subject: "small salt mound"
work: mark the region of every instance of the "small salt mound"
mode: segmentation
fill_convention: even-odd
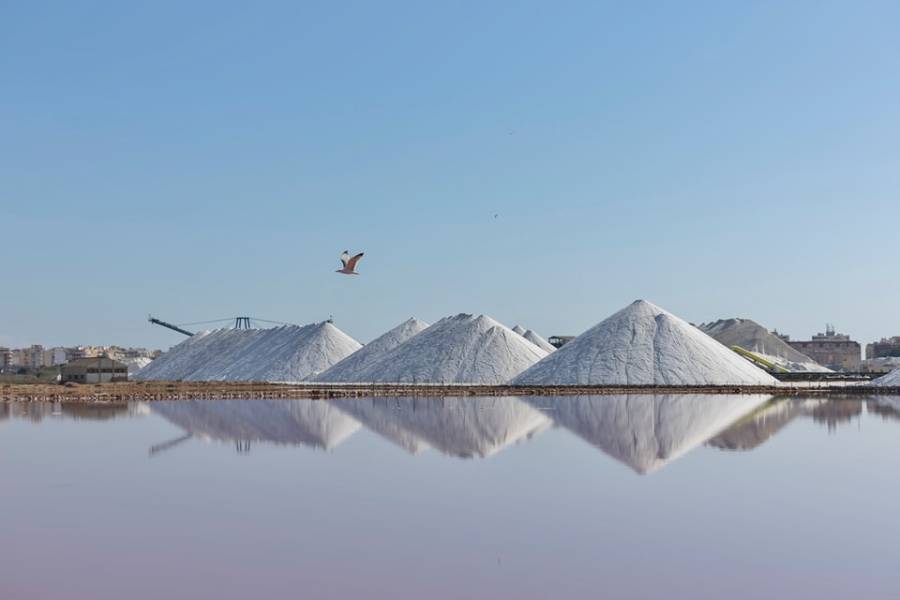
[[[302,326],[285,326],[259,331],[263,333],[242,349],[239,355],[234,356],[226,367],[216,372],[204,372],[200,376],[190,375],[189,380],[256,381],[285,382],[298,382],[312,377],[336,364],[362,347],[359,343],[331,323],[326,322]]]
[[[353,374],[349,382],[460,383],[500,384],[542,359],[547,354],[521,336],[489,317],[482,315],[459,314],[441,320],[380,357],[365,368]]]
[[[526,331],[526,329],[521,326],[522,325],[516,324],[512,329],[512,331],[520,335],[524,335]]]
[[[727,347],[738,346],[755,354],[762,358],[793,372],[831,372],[831,370],[818,364],[809,357],[801,353],[757,323],[749,319],[732,318],[699,325],[699,329]]]
[[[332,324],[326,322],[302,326],[285,326],[269,329],[221,329],[199,337],[193,336],[161,356],[138,374],[139,379],[154,380],[299,382],[330,367],[359,349],[361,345]]]
[[[900,368],[897,368],[884,375],[869,382],[868,385],[883,387],[900,387]]]
[[[646,474],[664,466],[702,444],[770,400],[770,395],[722,395],[682,394],[678,395],[630,395],[551,397],[528,397],[522,398],[534,407],[554,407],[548,414],[554,422],[570,430],[589,443],[641,474]]]
[[[134,357],[124,359],[123,361],[126,365],[129,375],[132,376],[136,374],[142,369],[148,366],[152,361],[152,359],[148,357]]]
[[[515,385],[774,385],[778,382],[771,376],[685,321],[646,301],[638,300],[581,335],[512,380]]]
[[[222,441],[268,442],[277,444],[302,445],[326,449],[332,449],[362,427],[358,422],[340,411],[327,401],[297,400],[181,400],[151,403],[151,409],[187,432],[197,436]]]
[[[355,374],[369,367],[383,355],[427,328],[428,324],[413,317],[382,335],[333,366],[315,377],[315,381],[326,382],[340,382],[352,381]]]
[[[532,330],[528,329],[522,334],[524,338],[528,340],[549,354],[558,350],[542,337]]]

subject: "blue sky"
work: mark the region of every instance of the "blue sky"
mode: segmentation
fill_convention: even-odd
[[[521,323],[546,335],[581,332],[636,298],[646,298],[693,322],[740,315],[804,338],[833,322],[862,342],[900,332],[895,320],[900,287],[893,243],[900,218],[900,35],[900,6],[893,2],[419,3],[179,3],[25,2],[0,6],[0,232],[5,253],[0,299],[0,345],[108,343],[168,347],[181,337],[145,323],[147,312],[181,323],[244,314],[301,324],[334,316],[339,327],[365,342],[411,315],[431,321],[455,312],[487,313],[508,324]],[[367,252],[358,277],[339,276],[337,256],[344,249]]]

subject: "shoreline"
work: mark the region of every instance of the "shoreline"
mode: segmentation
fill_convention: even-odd
[[[480,397],[651,394],[765,394],[778,396],[879,395],[900,395],[900,387],[880,387],[857,385],[825,385],[817,386],[784,384],[773,386],[534,386],[459,384],[350,384],[235,382],[191,382],[138,381],[98,384],[76,384],[8,383],[0,384],[0,402],[72,402],[107,403],[129,401],[145,401],[215,399],[299,399],[322,400],[334,398],[394,397],[399,396],[430,397],[476,396]]]

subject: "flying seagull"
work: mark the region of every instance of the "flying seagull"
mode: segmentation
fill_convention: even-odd
[[[341,255],[340,259],[344,267],[335,271],[338,273],[349,275],[358,275],[359,273],[355,272],[355,267],[364,254],[362,252],[352,257],[346,249]]]

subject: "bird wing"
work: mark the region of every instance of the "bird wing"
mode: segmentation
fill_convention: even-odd
[[[355,270],[356,265],[362,257],[363,257],[364,253],[359,253],[351,258],[347,264],[347,265],[350,269],[351,270]]]
[[[344,267],[346,268],[350,259],[350,257],[349,252],[346,250],[341,254],[340,259]]]

